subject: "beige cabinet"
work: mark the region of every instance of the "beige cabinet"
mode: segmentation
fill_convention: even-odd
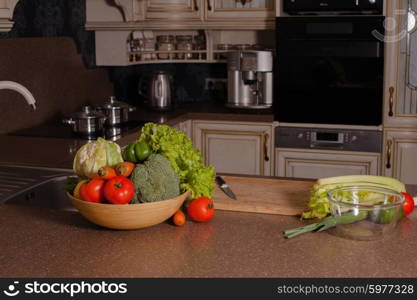
[[[374,153],[337,151],[323,150],[292,149],[288,148],[275,148],[275,176],[313,179],[336,176],[347,175],[379,175],[380,155]]]
[[[200,149],[206,164],[213,165],[218,173],[226,173],[250,175],[259,175],[268,176],[273,175],[273,158],[272,147],[273,143],[272,128],[272,124],[264,123],[253,123],[205,121],[193,120],[193,142],[195,147]]]
[[[228,29],[239,28],[264,28],[268,25],[270,29],[274,29],[275,9],[275,0],[248,0],[244,1],[230,0],[115,0],[111,1],[93,0],[86,1],[87,15],[86,29],[122,28],[171,29],[224,29],[226,26]]]
[[[268,20],[273,20],[275,17],[275,0],[253,0],[249,1],[227,0],[206,0],[206,19],[210,21],[225,20],[242,20],[246,19],[251,20],[255,19]]]
[[[202,0],[135,0],[135,20],[138,21],[144,20],[151,21],[153,20],[168,21],[170,22],[174,20],[202,20],[204,16],[204,6]]]
[[[188,138],[192,139],[192,122],[191,120],[187,120],[178,123],[172,126],[175,129],[184,132]]]
[[[13,20],[12,22],[14,8],[18,0],[0,0],[0,32],[5,32],[10,31],[13,25]]]
[[[383,166],[384,170],[386,176],[394,177],[407,184],[417,184],[417,131],[390,130],[385,132],[385,146]]]
[[[387,31],[386,35],[380,37],[385,39],[386,55],[384,94],[384,127],[402,127],[415,128],[417,124],[417,25],[416,21],[417,11],[417,0],[399,0],[397,1],[387,1],[387,22],[391,22],[387,28],[396,28],[392,31]]]

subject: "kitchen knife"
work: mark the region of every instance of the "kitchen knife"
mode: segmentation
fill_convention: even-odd
[[[220,189],[229,197],[235,200],[237,200],[236,196],[227,184],[222,177],[217,175],[216,178],[216,182]]]

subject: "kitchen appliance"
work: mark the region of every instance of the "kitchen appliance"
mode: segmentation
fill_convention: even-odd
[[[221,176],[217,175],[215,178],[216,182],[218,186],[228,197],[232,199],[237,200],[236,196],[228,185]]]
[[[274,98],[274,108],[275,120],[292,123],[339,124],[375,126],[382,125],[384,62],[384,42],[375,37],[384,33],[384,16],[367,16],[309,17],[284,17],[276,19],[276,30],[277,56]]]
[[[63,119],[63,123],[71,125],[73,133],[77,135],[89,137],[87,136],[94,136],[98,134],[102,134],[106,117],[103,113],[96,111],[93,107],[89,106],[83,106],[80,112],[77,112],[69,116],[69,118]]]
[[[275,128],[275,147],[280,148],[320,149],[333,150],[356,151],[364,152],[381,153],[382,149],[382,140],[383,138],[382,131],[374,130],[342,129],[314,128],[300,127],[289,127],[283,126]]]
[[[383,14],[383,0],[284,0],[283,5],[283,10],[289,14],[360,14]]]
[[[232,51],[227,54],[228,82],[228,97],[226,106],[233,108],[263,109],[272,107],[273,99],[273,56],[271,51],[241,50],[243,51]]]
[[[127,104],[123,102],[117,101],[115,97],[111,96],[108,102],[104,103],[104,104],[97,107],[97,111],[103,113],[106,117],[106,126],[113,126],[122,124],[128,122],[129,118],[129,113],[135,110],[136,108]]]
[[[172,109],[172,87],[173,79],[171,75],[167,72],[161,71],[153,72],[148,76],[143,77],[139,80],[138,89],[139,94],[145,99],[145,104],[151,109],[160,111],[164,111]]]

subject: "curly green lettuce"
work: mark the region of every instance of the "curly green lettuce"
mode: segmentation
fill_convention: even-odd
[[[197,198],[201,196],[211,197],[214,187],[215,169],[211,166],[205,166],[203,158],[198,150],[194,148],[191,140],[182,132],[174,129],[166,125],[160,125],[153,123],[146,123],[142,129],[140,134],[139,141],[145,141],[152,148],[153,152],[161,154],[169,160],[173,168],[178,174],[180,178],[180,188],[182,192],[190,191],[192,198]]]

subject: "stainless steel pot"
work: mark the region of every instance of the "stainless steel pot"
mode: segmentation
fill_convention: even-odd
[[[83,135],[93,135],[99,133],[103,131],[104,124],[106,120],[106,116],[102,113],[96,111],[90,106],[84,106],[81,111],[73,114],[67,119],[63,119],[63,123],[67,124],[72,125],[72,129],[73,133]]]
[[[172,107],[172,84],[173,78],[169,73],[162,71],[152,72],[147,80],[143,80],[143,77],[139,82],[138,91],[140,95],[145,98],[145,102],[150,109],[159,110],[170,110]]]
[[[102,113],[107,117],[106,124],[109,126],[113,126],[128,122],[129,118],[129,113],[135,110],[136,108],[125,103],[120,101],[117,101],[114,96],[111,96],[109,101],[100,106],[97,107],[97,110]]]

